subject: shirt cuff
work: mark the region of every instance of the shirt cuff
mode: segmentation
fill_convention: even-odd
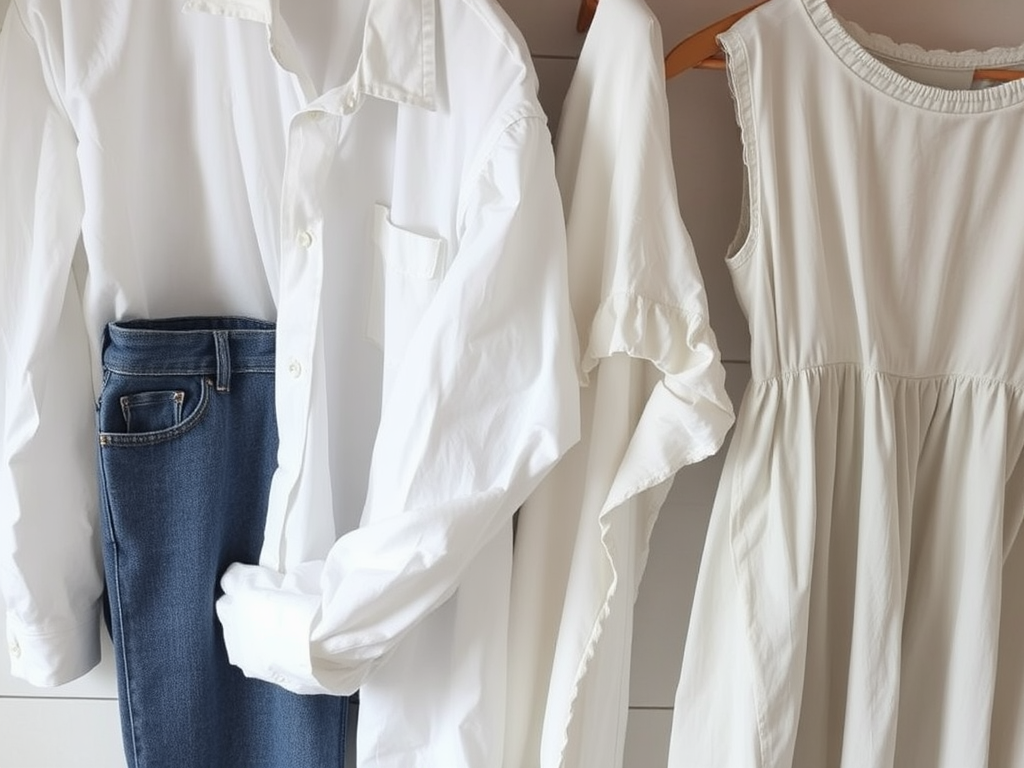
[[[22,623],[11,613],[6,614],[6,638],[12,676],[22,679],[32,685],[40,687],[53,687],[70,682],[86,674],[98,664],[101,656],[99,631],[100,607],[97,603],[81,620],[66,629],[44,631]]]
[[[319,612],[321,602],[319,592],[311,589],[311,582],[319,582],[303,574],[283,574],[265,567],[237,563],[230,566],[221,581],[224,594],[216,603],[216,611],[222,626],[229,661],[240,668],[246,676],[273,683],[297,694],[324,694],[330,692],[319,683],[313,674],[310,649],[311,628]],[[322,567],[322,563],[307,563],[302,565]]]

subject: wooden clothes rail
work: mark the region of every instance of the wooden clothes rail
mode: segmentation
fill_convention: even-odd
[[[725,63],[717,43],[717,36],[728,29],[737,21],[767,1],[759,0],[752,5],[722,18],[686,38],[670,50],[665,59],[666,77],[669,79],[689,69],[695,68],[712,69],[725,69]],[[975,70],[973,79],[1003,82],[1024,78],[1024,71],[1012,69],[983,68]],[[577,18],[577,32],[584,33],[589,29],[597,9],[598,0],[581,0]]]

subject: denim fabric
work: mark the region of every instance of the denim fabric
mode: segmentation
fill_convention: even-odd
[[[220,575],[232,561],[255,563],[260,550],[271,474],[276,466],[277,434],[274,405],[274,328],[270,323],[238,318],[183,318],[109,324],[103,343],[104,383],[98,413],[104,556],[111,632],[115,647],[124,745],[130,768],[337,768],[343,765],[347,701],[344,697],[300,696],[263,681],[248,679],[228,662],[214,607]]]

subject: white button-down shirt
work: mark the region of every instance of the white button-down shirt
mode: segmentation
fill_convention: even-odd
[[[590,380],[581,400],[585,435],[525,504],[519,522],[515,560],[505,768],[617,768],[622,765],[627,717],[634,601],[644,571],[651,532],[677,470],[717,452],[734,418],[719,352],[709,321],[704,286],[693,247],[680,215],[672,160],[660,25],[642,0],[601,0],[563,106],[555,160],[567,218],[572,302],[580,337],[585,343],[582,366]]]
[[[359,748],[361,766],[480,768],[501,762],[512,513],[578,436],[578,381],[567,289],[564,224],[546,121],[536,99],[536,79],[524,43],[503,12],[488,0],[374,0],[318,3],[269,0],[190,0],[184,8],[169,2],[14,0],[0,37],[0,337],[2,347],[3,460],[0,466],[0,561],[13,673],[40,685],[65,683],[95,665],[102,584],[98,552],[93,401],[98,391],[101,330],[113,319],[198,314],[244,315],[277,320],[278,334],[277,410],[280,442],[261,563],[228,569],[218,610],[231,657],[246,673],[300,692],[361,692]]]

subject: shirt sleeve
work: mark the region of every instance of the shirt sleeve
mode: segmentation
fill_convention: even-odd
[[[6,608],[6,631],[12,674],[40,686],[58,685],[82,675],[99,662],[99,624],[102,578],[95,524],[97,516],[93,390],[88,346],[77,288],[71,267],[80,233],[83,205],[77,165],[75,134],[60,100],[53,58],[32,36],[16,3],[12,4],[0,35],[0,232],[0,343],[2,458],[0,462],[0,588]]]
[[[575,336],[568,296],[564,219],[555,179],[551,142],[543,117],[534,115],[513,120],[502,132],[461,196],[459,247],[438,292],[409,341],[383,409],[371,464],[368,498],[360,528],[337,539],[324,562],[307,563],[283,575],[261,566],[233,564],[222,579],[224,595],[216,604],[231,661],[250,676],[272,681],[298,693],[351,693],[411,628],[453,594],[466,567],[510,518],[551,467],[579,437],[579,391]]]

